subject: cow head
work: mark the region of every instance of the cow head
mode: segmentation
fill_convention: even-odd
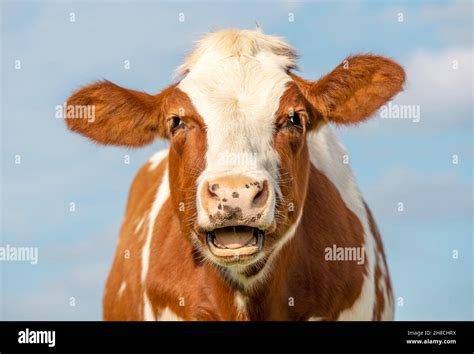
[[[316,81],[307,81],[294,74],[296,55],[293,49],[280,39],[254,31],[227,30],[210,34],[203,38],[179,70],[183,80],[154,95],[125,89],[109,82],[95,83],[76,92],[68,101],[68,105],[95,105],[96,120],[66,119],[69,128],[86,136],[99,143],[136,147],[148,144],[158,137],[170,139],[168,170],[172,203],[183,232],[205,258],[222,268],[244,271],[264,265],[270,256],[278,251],[292,235],[304,207],[309,171],[309,157],[306,137],[309,131],[318,129],[326,123],[353,124],[366,119],[401,89],[404,82],[404,70],[392,60],[373,55],[361,55],[349,57],[326,76]]]

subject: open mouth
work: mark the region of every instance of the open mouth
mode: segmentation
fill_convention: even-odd
[[[262,249],[265,232],[257,228],[245,226],[230,226],[228,227],[218,228],[207,232],[207,242],[210,250],[216,257],[231,257],[236,258],[254,255]]]

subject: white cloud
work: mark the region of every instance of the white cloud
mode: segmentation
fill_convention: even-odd
[[[421,123],[430,126],[454,127],[459,126],[464,127],[470,123],[473,102],[472,89],[472,76],[473,48],[452,48],[436,53],[425,51],[418,51],[412,56],[406,65],[407,80],[405,91],[394,100],[395,103],[420,105],[421,111]]]

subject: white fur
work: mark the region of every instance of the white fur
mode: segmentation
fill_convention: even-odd
[[[157,168],[163,159],[168,155],[169,149],[164,149],[155,153],[148,161],[150,165],[148,169],[150,172]]]
[[[165,307],[158,315],[157,317],[157,321],[183,321],[183,319],[177,315],[177,314],[172,311],[171,311],[169,307]]]
[[[387,284],[388,274],[381,252],[379,252],[378,259],[379,264],[381,269],[381,279],[380,277],[381,287],[384,298],[384,308],[381,315],[381,320],[385,321],[389,321],[394,319],[393,301],[391,294],[389,294]]]
[[[168,198],[170,194],[168,178],[168,167],[164,172],[162,180],[159,186],[152,206],[148,218],[148,226],[146,240],[142,250],[142,257],[141,280],[144,291],[144,320],[154,320],[155,317],[151,309],[151,305],[146,292],[146,278],[148,273],[151,243],[155,222],[161,208]],[[163,153],[162,155],[162,159],[167,155]]]
[[[343,163],[344,156],[348,154],[339,142],[337,138],[328,126],[324,126],[319,130],[308,135],[308,144],[310,152],[310,159],[313,165],[320,171],[333,183],[338,190],[347,207],[358,217],[362,225],[364,233],[364,246],[366,254],[367,270],[367,276],[364,277],[364,281],[360,295],[351,308],[347,309],[340,314],[338,320],[371,320],[376,299],[375,292],[374,274],[376,258],[376,245],[374,237],[370,230],[368,217],[362,197],[349,165]]]
[[[258,181],[268,180],[272,190],[268,211],[262,218],[262,224],[269,225],[273,219],[275,200],[275,193],[279,193],[278,178],[278,169],[279,157],[272,145],[275,114],[279,106],[280,99],[291,79],[286,70],[294,65],[294,51],[278,38],[265,35],[257,31],[239,31],[231,30],[214,33],[204,38],[190,57],[180,70],[188,74],[180,83],[178,87],[187,94],[206,125],[207,129],[207,151],[205,157],[206,167],[198,180],[198,191],[206,180],[231,174],[241,174]],[[202,210],[198,192],[198,223],[204,227],[210,226],[208,214]],[[238,163],[227,156],[252,156],[254,162],[251,166],[245,163]]]
[[[238,291],[236,291],[234,298],[235,303],[237,310],[238,313],[243,316],[246,316],[247,312],[247,303],[248,299]]]
[[[145,288],[144,295],[144,312],[143,310],[144,316],[144,321],[156,321],[156,318],[153,312],[151,303],[148,296],[146,289]]]
[[[122,297],[124,291],[125,291],[127,285],[125,281],[124,280],[121,284],[120,288],[119,288],[117,296],[119,297],[117,298],[121,298],[121,295]]]
[[[146,218],[146,216],[143,216],[138,222],[135,229],[134,233],[137,234],[140,230]]]

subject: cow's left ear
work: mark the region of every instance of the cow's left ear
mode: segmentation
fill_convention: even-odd
[[[371,116],[374,112],[402,89],[405,81],[405,72],[400,65],[389,59],[380,56],[370,55],[358,55],[349,57],[327,75],[314,82],[304,80],[297,76],[292,74],[294,80],[307,100],[311,105],[319,117],[326,121],[344,124],[351,124],[359,122]]]

